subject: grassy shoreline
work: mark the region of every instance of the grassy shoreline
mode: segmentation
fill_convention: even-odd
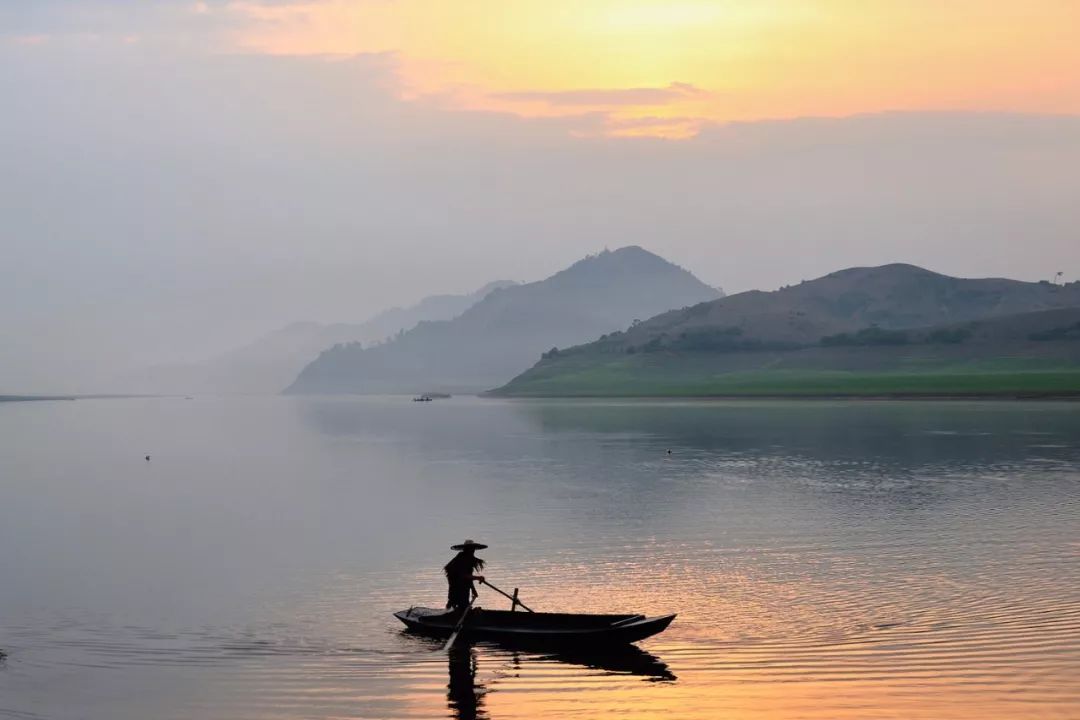
[[[842,400],[859,401],[1020,401],[1080,401],[1080,391],[1032,393],[955,393],[943,394],[921,393],[861,394],[735,394],[731,393],[705,394],[567,394],[484,393],[484,396],[505,399],[599,399],[654,400],[787,400],[832,401]]]
[[[941,399],[1080,399],[1080,366],[1029,368],[995,368],[979,367],[891,370],[760,369],[719,372],[687,363],[678,363],[668,366],[629,366],[625,364],[575,368],[561,367],[559,372],[548,374],[539,367],[489,394],[499,397],[639,397],[702,398],[794,398]]]

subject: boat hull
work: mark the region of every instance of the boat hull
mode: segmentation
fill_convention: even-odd
[[[463,637],[525,647],[586,647],[626,645],[647,638],[665,630],[675,618],[675,614],[655,617],[636,615],[600,615],[516,612],[474,608],[470,613],[461,632]],[[393,614],[411,631],[435,637],[449,637],[461,616],[459,612],[415,607]]]

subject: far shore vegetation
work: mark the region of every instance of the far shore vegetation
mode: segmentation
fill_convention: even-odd
[[[691,353],[675,358],[656,359],[641,355],[624,357],[600,365],[585,359],[576,367],[565,359],[553,373],[545,373],[542,365],[492,393],[498,396],[535,397],[945,397],[1043,397],[1080,398],[1080,367],[1036,359],[1000,358],[955,364],[913,361],[903,368],[846,370],[766,367],[717,373],[716,358],[706,353]]]

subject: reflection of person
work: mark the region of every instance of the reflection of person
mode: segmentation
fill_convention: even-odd
[[[447,697],[452,716],[456,720],[478,720],[487,716],[483,709],[484,685],[476,685],[477,662],[475,652],[467,646],[455,646],[449,654],[449,680]]]
[[[459,552],[444,568],[448,584],[448,599],[446,607],[450,609],[460,609],[469,605],[472,598],[477,595],[473,581],[478,580],[482,582],[484,577],[475,573],[484,567],[484,561],[474,555],[477,549],[484,549],[489,546],[474,541],[470,539],[459,545],[452,545],[451,549]]]

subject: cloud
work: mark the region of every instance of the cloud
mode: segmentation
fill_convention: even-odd
[[[576,0],[471,0],[465,3],[427,0],[34,0],[0,2],[0,45],[36,37],[48,42],[137,43],[159,50],[311,56],[393,53],[399,58],[397,79],[399,98],[439,97],[459,109],[512,113],[524,117],[582,116],[572,132],[585,135],[596,111],[611,128],[640,117],[697,117],[697,123],[811,115],[843,116],[865,111],[954,109],[976,111],[1080,112],[1080,90],[1076,46],[1058,28],[1076,26],[1080,5],[1044,0],[1026,2],[1022,19],[1015,13],[1015,3],[879,3],[865,14],[833,0],[771,0],[766,3],[672,3],[662,0],[583,2]],[[688,138],[694,123],[655,123],[653,134]],[[645,134],[648,127],[623,125],[618,134]]]
[[[620,117],[609,115],[605,117],[603,133],[613,137],[633,138],[640,137],[659,137],[669,139],[688,139],[697,136],[703,127],[711,124],[699,117],[682,116],[662,117],[652,116],[638,117]]]
[[[630,106],[639,107],[661,106],[689,99],[709,97],[710,93],[687,83],[674,82],[664,87],[649,87],[614,89],[592,89],[557,91],[531,91],[492,93],[491,97],[500,100],[516,102],[540,102],[555,106],[599,108],[613,108]]]

